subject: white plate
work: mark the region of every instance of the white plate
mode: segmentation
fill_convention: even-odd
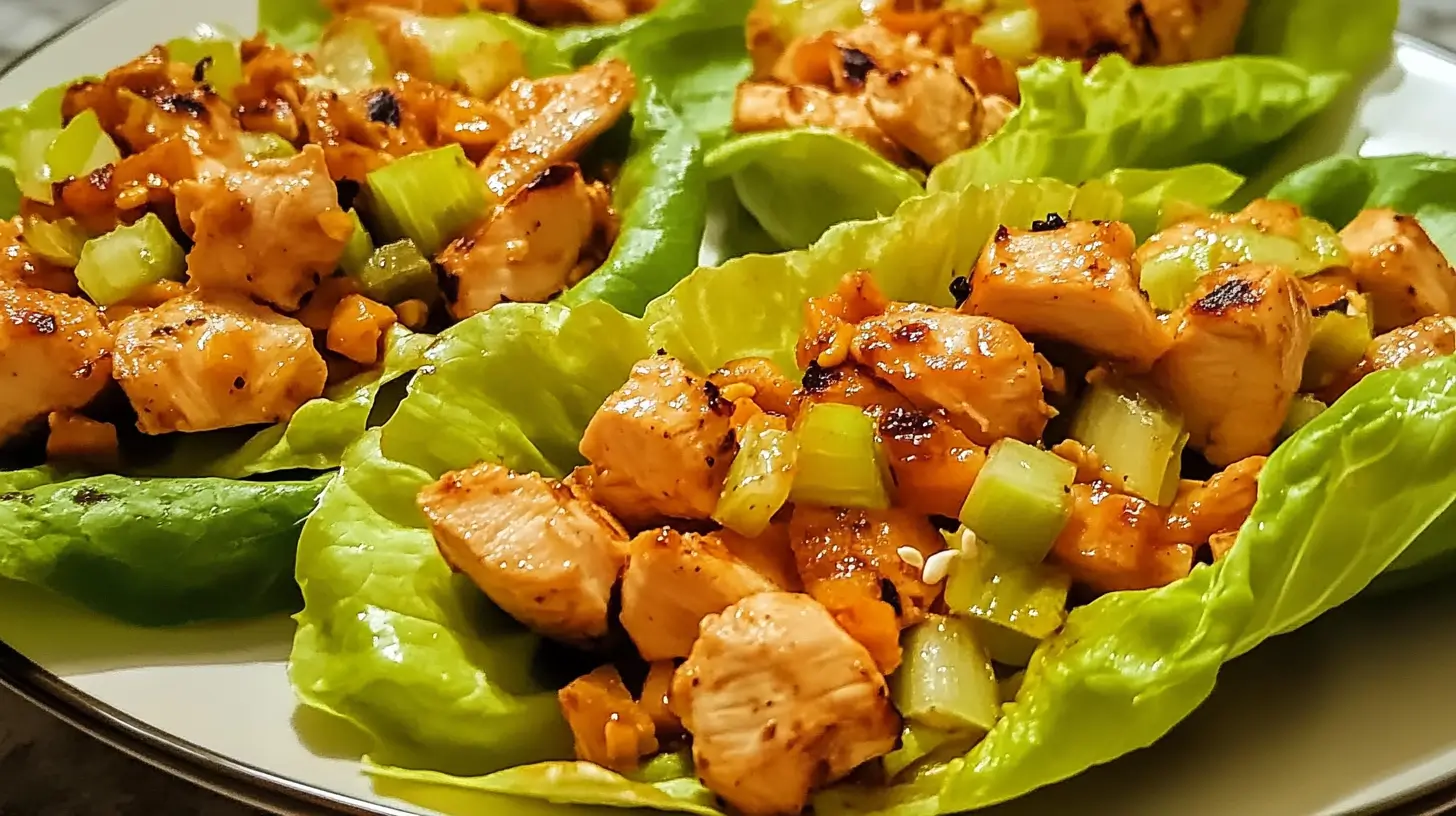
[[[1239,812],[1245,816],[1356,813],[1400,803],[1456,780],[1456,695],[1449,691],[1456,669],[1456,599],[1441,591],[1359,601],[1233,664],[1209,703],[1159,745],[1003,808],[1003,815],[1056,813],[1200,816]],[[0,584],[0,643],[0,680],[102,738],[182,776],[278,811],[300,812],[328,808],[356,813],[391,814],[424,812],[376,796],[359,770],[360,739],[297,708],[284,671],[293,625],[286,619],[158,632],[120,626],[28,587]],[[89,72],[100,73],[201,22],[224,23],[245,32],[256,28],[252,0],[124,0],[61,37],[0,78],[0,108],[22,102],[47,87]],[[1387,72],[1374,85],[1361,106],[1359,132],[1324,127],[1331,148],[1374,155],[1408,152],[1450,152],[1456,145],[1456,58],[1413,41],[1401,40]]]

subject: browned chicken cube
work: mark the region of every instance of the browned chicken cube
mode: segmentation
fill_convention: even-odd
[[[799,592],[804,590],[791,544],[789,523],[783,520],[773,522],[759,537],[749,538],[724,528],[713,533],[712,537],[721,543],[737,559],[774,584],[779,590]]]
[[[953,425],[978,444],[988,445],[1008,436],[1028,442],[1039,439],[1052,412],[1044,401],[1041,376],[1033,348],[1012,325],[996,319],[929,307],[906,305],[859,323],[852,345],[852,357],[922,410],[944,409]]]
[[[972,444],[964,434],[950,425],[943,415],[904,408],[891,408],[880,417],[878,427],[896,487],[897,506],[927,515],[937,515],[952,518],[957,517],[972,486],[987,458],[986,449]]]
[[[627,112],[636,96],[636,82],[630,68],[621,60],[609,59],[588,66],[556,81],[554,95],[492,150],[481,165],[488,188],[503,202],[555,165],[574,162],[593,141],[608,130]]]
[[[895,748],[902,725],[891,703],[884,677],[865,648],[848,635],[822,605],[803,594],[763,593],[748,598],[705,620],[690,658],[677,671],[671,696],[672,707],[692,736],[696,771],[707,787],[738,810],[751,816],[800,813],[814,789],[837,781],[862,764]]]
[[[1258,479],[1266,462],[1266,457],[1256,456],[1234,463],[1204,483],[1189,481],[1182,482],[1175,501],[1168,511],[1165,541],[1172,544],[1186,544],[1196,549],[1208,543],[1217,534],[1237,533],[1250,514],[1258,498]]]
[[[923,582],[921,567],[906,562],[899,553],[900,547],[916,550],[922,566],[926,558],[947,548],[943,538],[924,516],[909,510],[867,511],[795,505],[789,524],[790,541],[800,577],[808,593],[826,607],[845,630],[869,650],[882,672],[891,673],[900,663],[899,630],[920,621],[939,595],[941,587]]]
[[[985,248],[971,276],[971,296],[961,308],[965,311],[1006,321],[1025,334],[1044,336],[1077,345],[1102,358],[1109,358],[1139,369],[1148,369],[1169,347],[1171,338],[1144,297],[1132,261],[1137,242],[1131,227],[1119,222],[1073,221],[1057,228],[1061,219],[1051,220],[1045,229],[1029,231],[1002,229]]]
[[[872,71],[866,79],[864,96],[866,107],[874,121],[889,137],[930,165],[936,165],[979,141],[981,129],[981,106],[976,94],[951,67],[935,62],[927,62],[894,72]]]
[[[45,289],[66,294],[79,294],[79,287],[72,271],[48,262],[36,254],[22,236],[22,219],[18,217],[8,220],[0,220],[0,286],[22,286]]]
[[[606,401],[590,421],[580,444],[580,452],[595,466],[597,484],[627,483],[634,486],[643,504],[626,508],[630,516],[649,511],[669,518],[706,519],[713,514],[737,445],[730,425],[731,405],[720,397],[715,387],[689,372],[678,359],[660,354],[636,364],[628,381]],[[594,492],[610,511],[617,512],[608,492]]]
[[[859,141],[891,161],[904,164],[906,158],[904,152],[884,131],[870,114],[864,98],[836,93],[812,85],[785,85],[773,82],[746,82],[737,87],[734,108],[734,129],[738,134],[814,127],[831,129]]]
[[[515,473],[499,465],[486,463],[448,474],[421,491],[418,500],[444,559],[455,569],[466,574],[500,608],[535,631],[567,642],[588,642],[607,634],[610,596],[627,558],[627,534],[610,514],[562,484],[535,474]]]
[[[857,270],[842,277],[833,293],[809,299],[804,306],[804,320],[795,349],[796,359],[800,366],[810,370],[815,365],[826,370],[838,367],[848,359],[856,324],[868,318],[881,315],[890,307],[891,303],[878,287],[870,273],[864,270]]]
[[[1299,387],[1310,340],[1309,307],[1296,280],[1280,268],[1244,264],[1205,275],[1191,296],[1191,303],[1173,315],[1174,345],[1157,364],[1153,375],[1178,404],[1190,435],[1190,444],[1216,466],[1224,466],[1248,457],[1268,454],[1272,450],[1292,398]]]
[[[658,746],[654,723],[645,708],[633,699],[616,668],[609,665],[599,668],[567,685],[558,692],[558,699],[564,716],[573,734],[576,758],[627,774],[636,769],[642,756],[656,753]]]
[[[1049,560],[1067,570],[1075,582],[1099,592],[1147,589],[1166,585],[1187,575],[1192,568],[1193,547],[1180,543],[1170,543],[1163,540],[1164,519],[1158,508],[1139,498],[1114,492],[1104,483],[1072,485],[1072,512],[1066,525],[1051,549]]]
[[[165,46],[156,46],[151,51],[109,72],[101,80],[84,80],[71,85],[65,92],[60,109],[66,122],[87,110],[93,111],[104,129],[115,138],[126,152],[141,152],[166,139],[178,138],[210,150],[230,149],[239,127],[227,102],[205,83],[205,75],[198,76],[194,64],[172,61]]]
[[[1351,257],[1351,273],[1358,289],[1370,298],[1377,331],[1382,332],[1414,323],[1423,317],[1456,314],[1456,272],[1416,219],[1387,209],[1373,209],[1364,211],[1339,234]]]
[[[101,322],[97,309],[86,300],[50,291],[0,283],[0,362],[0,443],[10,440],[32,422],[53,412],[79,409],[90,403],[111,380],[113,336]]]
[[[518,192],[473,233],[454,241],[439,256],[452,315],[458,320],[485,311],[502,302],[545,302],[567,288],[585,273],[580,263],[595,233],[598,210],[593,191],[574,164],[552,166]]]
[[[300,406],[322,394],[327,378],[326,364],[314,345],[312,332],[297,321],[239,297],[219,296],[204,299],[191,294],[170,300],[154,309],[138,310],[115,324],[115,375],[138,415],[138,427],[144,434],[203,431],[288,420]]]
[[[795,384],[784,375],[776,364],[766,358],[754,357],[730,361],[709,376],[709,380],[722,391],[732,386],[746,386],[752,390],[751,400],[765,411],[783,416],[789,416],[795,412]]]
[[[1331,404],[1367,375],[1376,371],[1413,368],[1431,360],[1456,354],[1456,317],[1427,317],[1412,325],[1390,331],[1375,338],[1367,348],[1364,357],[1356,367],[1320,395],[1325,401]]]
[[[741,599],[760,592],[788,590],[739,560],[715,536],[678,532],[666,527],[641,533],[631,541],[630,554],[621,589],[621,622],[644,660],[655,661],[687,656],[699,634],[699,621]]]
[[[1247,9],[1248,0],[1032,0],[1031,7],[1037,14],[1042,30],[1041,54],[1069,59],[1094,60],[1111,53],[1119,53],[1136,63],[1165,65],[1224,56],[1232,52]]]
[[[177,186],[178,217],[196,243],[188,258],[188,273],[193,284],[201,289],[238,292],[290,311],[298,308],[304,296],[316,288],[323,278],[333,273],[354,228],[353,221],[339,206],[336,188],[329,175],[322,149],[311,145],[292,158],[263,161],[204,180],[186,181]]]

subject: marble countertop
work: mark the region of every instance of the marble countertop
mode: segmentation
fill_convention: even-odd
[[[164,813],[170,816],[258,816],[257,812],[182,782],[119,753],[53,719],[7,691],[0,689],[0,814],[7,816],[147,816]],[[40,40],[104,4],[103,0],[0,0],[0,64],[7,63]],[[1456,51],[1456,0],[1404,0],[1401,28]]]

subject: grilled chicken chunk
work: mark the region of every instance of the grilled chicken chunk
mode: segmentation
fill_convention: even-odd
[[[986,449],[971,443],[965,435],[953,427],[941,412],[928,413],[912,409],[891,408],[879,417],[878,428],[896,487],[896,506],[924,514],[954,518],[958,516],[965,499],[987,458]]]
[[[463,319],[504,302],[545,302],[585,276],[600,258],[588,257],[599,219],[610,218],[609,195],[601,187],[587,184],[576,165],[566,164],[550,167],[497,210],[475,233],[456,240],[438,256],[444,272],[451,313],[457,319]]]
[[[576,758],[627,774],[636,768],[641,757],[657,752],[658,747],[654,722],[645,708],[633,699],[616,668],[609,665],[599,668],[567,685],[558,692],[558,700],[566,720],[573,733]]]
[[[1049,559],[1066,570],[1076,582],[1100,592],[1135,590],[1163,586],[1187,575],[1192,568],[1193,546],[1163,541],[1164,519],[1158,508],[1138,498],[1113,492],[1104,482],[1072,485],[1072,511],[1067,524],[1051,549]]]
[[[775,585],[781,591],[802,592],[804,588],[791,545],[789,524],[785,521],[774,521],[759,537],[749,538],[725,528],[712,533],[712,537],[722,544],[735,558]]]
[[[499,200],[508,200],[521,188],[539,177],[550,167],[575,161],[592,142],[615,124],[631,105],[636,95],[635,77],[624,62],[612,59],[592,64],[556,81],[554,94],[537,112],[519,126],[485,158],[481,166],[489,188]]]
[[[867,650],[843,631],[820,604],[803,594],[763,593],[748,598],[707,619],[688,660],[676,673],[671,696],[672,708],[692,735],[696,770],[706,786],[744,814],[797,814],[803,809],[812,790],[841,779],[858,766],[895,748],[902,724],[891,703],[885,681]]]
[[[1375,338],[1367,348],[1363,359],[1354,369],[1320,395],[1325,402],[1332,403],[1367,375],[1382,370],[1413,368],[1431,360],[1456,354],[1456,317],[1427,317],[1412,325],[1390,331]]]
[[[320,147],[309,145],[295,157],[263,161],[204,180],[182,182],[176,189],[179,221],[196,243],[188,258],[188,273],[193,284],[202,290],[239,292],[289,311],[297,310],[304,296],[335,270],[343,249],[354,230],[353,221],[341,208]]]
[[[1171,339],[1142,294],[1132,261],[1137,242],[1131,227],[1119,222],[1073,221],[1057,228],[1059,219],[1040,231],[1000,230],[984,250],[971,277],[971,296],[961,308],[968,313],[998,318],[1016,327],[1021,333],[1055,338],[1142,370],[1150,367],[1169,347]]]
[[[9,220],[0,220],[0,286],[21,286],[45,289],[66,294],[78,294],[79,287],[72,271],[48,262],[35,253],[22,237],[22,218],[16,217]]]
[[[878,418],[890,410],[901,409],[917,411],[908,399],[892,388],[878,380],[869,369],[849,363],[832,368],[822,368],[812,363],[802,379],[802,387],[795,392],[795,413],[801,413],[809,404],[824,403],[853,405]]]
[[[835,369],[848,359],[856,324],[868,318],[882,315],[891,305],[867,271],[859,270],[845,275],[839,282],[835,291],[825,296],[809,299],[804,306],[804,321],[796,347],[796,360],[801,367],[812,371],[814,366],[824,369]]]
[[[1215,465],[1224,466],[1248,457],[1269,454],[1299,385],[1310,338],[1310,311],[1296,280],[1278,267],[1244,265],[1210,273],[1198,285],[1189,304],[1174,315],[1172,325],[1176,328],[1172,347],[1157,364],[1153,375],[1174,398],[1185,419],[1191,445]]]
[[[243,130],[259,133],[273,133],[292,143],[299,143],[304,135],[304,126],[300,117],[310,90],[304,82],[317,76],[318,70],[311,55],[298,53],[279,45],[270,43],[261,35],[241,43],[240,52],[243,62],[243,81],[232,89],[237,101],[236,113]]]
[[[945,409],[952,423],[977,444],[989,444],[1007,436],[1030,442],[1039,439],[1052,410],[1043,402],[1042,383],[1033,348],[1013,326],[999,320],[921,306],[905,305],[859,323],[852,345],[852,357],[923,410]]]
[[[158,46],[142,56],[109,72],[101,80],[77,82],[68,88],[62,100],[62,116],[67,122],[87,109],[95,112],[103,128],[116,139],[124,150],[139,152],[169,138],[181,138],[191,143],[210,147],[233,138],[239,129],[229,104],[196,73],[196,65],[172,61],[165,46]]]
[[[216,172],[221,169],[220,163],[202,156],[195,145],[181,138],[172,138],[157,143],[114,164],[105,166],[85,176],[70,178],[53,186],[55,204],[43,213],[47,219],[74,217],[85,230],[93,234],[103,234],[120,225],[135,222],[149,209],[164,212],[173,207],[175,184]]]
[[[115,375],[138,415],[138,428],[144,433],[192,432],[285,421],[304,403],[322,394],[327,376],[326,363],[314,346],[312,332],[299,322],[239,297],[222,295],[203,298],[190,293],[168,301],[154,309],[139,310],[112,325],[115,335]]]
[[[653,661],[687,656],[699,634],[699,622],[707,616],[721,611],[739,600],[755,593],[787,590],[739,560],[715,536],[678,532],[668,528],[644,531],[632,540],[621,592],[621,622],[644,660]]]
[[[875,123],[892,139],[930,165],[938,164],[953,155],[974,145],[980,138],[981,107],[977,95],[950,66],[932,62],[889,73],[881,71],[871,71],[865,81],[865,105]]]
[[[791,416],[795,411],[795,384],[785,376],[775,364],[766,358],[758,357],[730,361],[709,376],[709,381],[721,390],[734,385],[745,385],[753,390],[752,400],[765,411],[783,416]]]
[[[907,510],[863,511],[795,505],[789,526],[790,544],[806,591],[827,608],[843,628],[870,651],[882,672],[891,673],[900,663],[899,631],[921,620],[939,594],[940,586],[923,583],[920,569],[905,562],[898,553],[900,547],[911,547],[925,558],[946,548],[944,539],[923,515]]]
[[[1185,544],[1197,549],[1219,534],[1237,533],[1249,516],[1257,500],[1258,479],[1266,462],[1266,457],[1256,456],[1234,463],[1204,483],[1184,481],[1168,514],[1165,541],[1171,544]]]
[[[32,422],[52,412],[79,409],[89,404],[111,380],[113,336],[101,322],[97,309],[86,300],[50,291],[0,283],[0,444],[12,438]]]
[[[637,363],[627,383],[611,396],[591,420],[580,444],[580,452],[596,467],[596,485],[631,484],[642,499],[640,506],[624,508],[633,516],[648,511],[670,518],[709,519],[716,505],[737,446],[730,425],[731,404],[719,397],[716,387],[689,373],[680,361],[664,354]],[[615,513],[611,489],[593,493]]]
[[[1413,323],[1425,317],[1456,314],[1456,273],[1416,219],[1387,209],[1373,209],[1364,211],[1339,234],[1351,257],[1351,274],[1358,289],[1370,298],[1377,331],[1383,332]]]
[[[1060,58],[1094,60],[1111,53],[1120,53],[1132,62],[1163,65],[1221,57],[1232,52],[1247,9],[1248,0],[1031,0],[1031,8],[1037,12],[1042,30],[1041,54]]]
[[[500,608],[536,632],[565,641],[586,642],[607,634],[609,598],[627,557],[627,534],[610,514],[562,484],[534,474],[517,474],[499,465],[484,463],[448,474],[419,493],[418,504],[428,521],[443,558],[455,569],[465,573]]]
[[[738,86],[735,98],[733,123],[736,133],[749,133],[813,127],[831,129],[859,141],[891,161],[904,164],[906,158],[904,152],[884,131],[871,115],[864,99],[836,93],[811,85],[785,85],[769,82],[747,82]]]

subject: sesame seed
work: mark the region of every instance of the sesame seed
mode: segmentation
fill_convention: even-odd
[[[909,565],[916,570],[922,569],[925,564],[925,559],[922,553],[918,550],[909,546],[903,546],[898,548],[897,553],[902,561]]]
[[[950,568],[959,554],[956,550],[946,550],[931,555],[925,562],[921,581],[929,585],[935,585],[945,580],[948,575]]]

